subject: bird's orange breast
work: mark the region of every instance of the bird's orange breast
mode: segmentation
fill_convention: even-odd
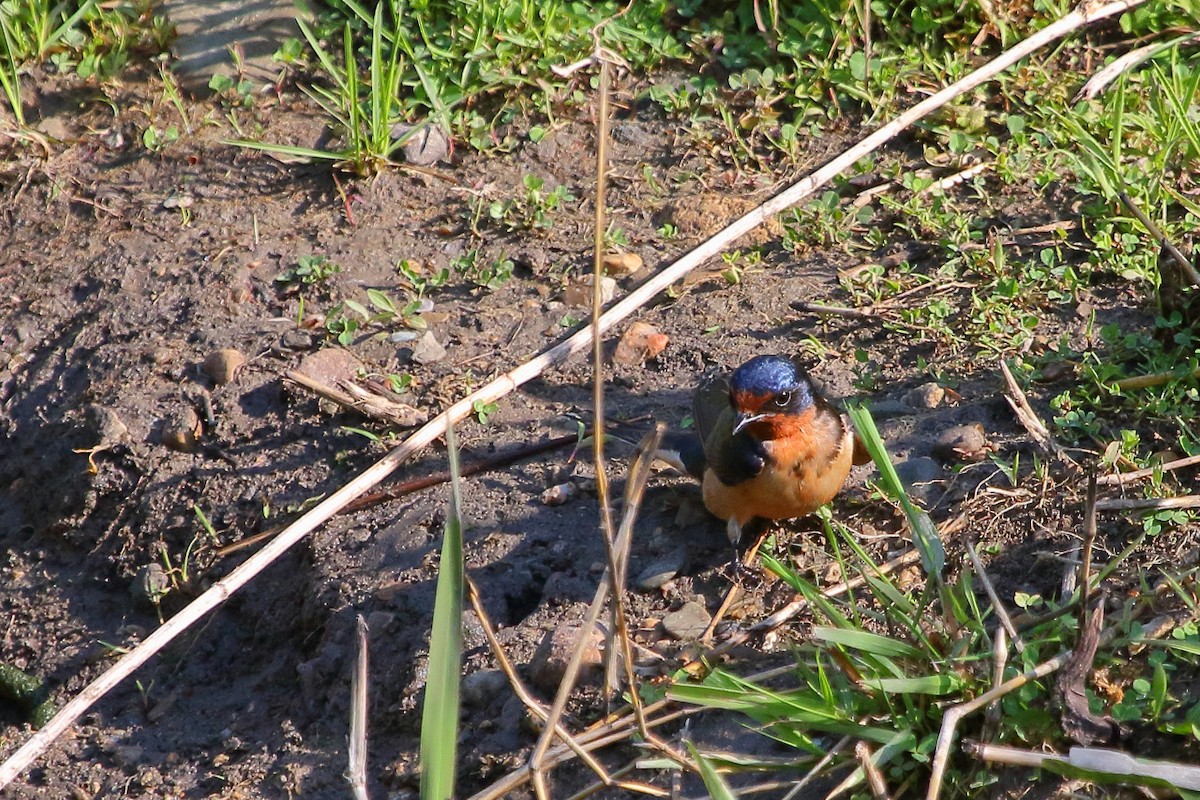
[[[711,470],[704,475],[702,490],[706,507],[717,517],[743,525],[754,517],[769,519],[786,519],[806,515],[832,500],[844,484],[851,468],[853,452],[853,436],[837,413],[817,414],[812,410],[805,414],[770,420],[771,429],[763,443],[768,463],[759,475],[735,485],[724,484]]]

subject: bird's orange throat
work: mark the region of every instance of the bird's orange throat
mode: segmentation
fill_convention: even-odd
[[[797,438],[802,439],[812,436],[812,427],[816,414],[816,406],[812,406],[798,413],[785,413],[773,414],[756,421],[746,427],[759,441],[766,441]]]

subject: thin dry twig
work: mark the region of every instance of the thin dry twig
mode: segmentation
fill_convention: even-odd
[[[1096,481],[1101,485],[1115,485],[1119,486],[1161,473],[1165,473],[1190,466],[1200,464],[1200,454],[1167,462],[1162,464],[1125,473],[1117,473],[1101,476]]]
[[[927,800],[935,800],[939,797],[941,788],[958,724],[963,718],[1031,682],[1042,678],[1057,671],[1070,660],[1073,651],[1066,651],[995,687],[991,690],[973,699],[947,709],[944,713],[933,760],[929,784],[926,796]],[[1120,626],[1111,626],[1100,635],[1099,644],[1106,644],[1115,637]]]
[[[704,654],[704,661],[711,661],[748,641],[755,636],[765,634],[785,624],[809,606],[808,599],[798,593],[791,601],[772,614],[747,629],[738,630],[727,639]],[[920,561],[920,553],[914,548],[879,566],[875,574],[881,577],[897,569]],[[860,575],[829,588],[821,593],[825,597],[836,597],[858,588],[866,583],[866,576]],[[701,661],[692,661],[682,668],[690,670],[700,665]]]
[[[875,800],[890,800],[890,795],[888,791],[886,782],[881,771],[873,761],[873,751],[870,743],[865,740],[859,740],[855,745],[855,755],[860,767],[866,778],[868,786]]]
[[[1081,594],[1081,602],[1086,607],[1092,590],[1091,583],[1092,562],[1094,546],[1097,534],[1097,482],[1094,470],[1089,470],[1084,513],[1084,541],[1080,555],[1079,574],[1079,587]]]
[[[781,800],[795,800],[803,790],[810,783],[854,740],[849,736],[845,736],[832,746],[822,757],[792,788]]]
[[[360,613],[356,619],[357,658],[351,682],[351,716],[348,743],[348,767],[345,776],[350,785],[355,800],[370,800],[367,785],[367,728],[368,706],[369,667],[368,628],[365,620]]]
[[[1058,675],[1055,685],[1056,694],[1064,708],[1060,724],[1066,736],[1077,743],[1085,746],[1098,742],[1110,742],[1118,730],[1117,723],[1112,718],[1095,714],[1090,710],[1087,697],[1086,682],[1093,668],[1104,618],[1104,602],[1106,593],[1101,591],[1092,609],[1083,613],[1080,623],[1079,636],[1071,657]]]
[[[1200,38],[1200,33],[1192,33],[1167,42],[1156,42],[1130,51],[1117,58],[1093,74],[1074,97],[1071,103],[1077,103],[1081,100],[1091,100],[1098,96],[1113,80],[1164,49],[1177,46]]]
[[[1006,399],[1020,422],[1038,447],[1048,455],[1073,468],[1079,467],[1075,463],[1055,441],[1049,431],[1032,408],[1025,394],[1016,381],[1005,360],[1001,358],[1000,365],[1008,390]]]
[[[478,589],[473,580],[468,577],[466,581],[467,595],[499,667],[508,679],[513,691],[529,711],[545,722],[549,719],[549,712],[529,691],[521,679],[498,638],[482,603]],[[613,785],[613,778],[570,733],[561,723],[554,723],[554,733],[559,738],[594,771],[604,786]]]
[[[992,652],[992,685],[999,685],[1003,682],[1004,674],[1008,661],[1008,636],[1003,626],[998,626],[994,634]],[[1002,709],[998,698],[988,705],[985,711],[985,731],[990,732],[995,731],[1002,718]],[[991,738],[990,734],[984,738]]]
[[[394,471],[396,467],[444,434],[446,427],[471,415],[475,401],[494,402],[590,345],[593,336],[604,334],[680,278],[768,219],[800,202],[848,168],[925,117],[961,95],[985,83],[1038,49],[1084,26],[1117,15],[1143,4],[1147,0],[1121,0],[1097,6],[1085,3],[957,81],[930,96],[754,210],[748,212],[639,286],[610,308],[598,325],[584,327],[563,341],[463,398],[429,421],[381,459],[297,520],[265,547],[199,597],[93,681],[0,766],[0,790],[7,786],[101,697],[126,678],[182,632],[219,605],[299,541]]]
[[[1187,276],[1193,286],[1200,288],[1200,274],[1195,267],[1157,225],[1147,216],[1133,199],[1125,192],[1119,192],[1118,197],[1126,207],[1139,221],[1159,244],[1171,257],[1179,267],[1182,273]]]
[[[549,740],[553,728],[561,718],[576,681],[591,632],[595,628],[601,612],[606,604],[613,584],[610,572],[612,567],[606,567],[605,573],[601,578],[592,603],[581,626],[579,639],[565,670],[547,720],[547,726],[541,735],[528,762],[528,769],[536,788],[538,779],[547,767]],[[648,477],[649,471],[648,466],[653,457],[653,441],[657,436],[657,430],[647,435],[640,450],[639,463],[646,462],[646,467],[641,472]],[[621,540],[632,536],[633,524],[623,525],[613,549],[620,551],[625,543]],[[644,717],[644,710],[635,706],[638,726],[648,731],[649,726]]]
[[[1025,644],[987,574],[986,569],[979,557],[972,542],[966,541],[966,551],[969,559],[990,601],[1000,623],[1011,638],[1013,645],[1018,652],[1024,652]]]
[[[1159,510],[1184,509],[1200,507],[1200,495],[1186,495],[1169,498],[1112,498],[1099,500],[1096,505],[1097,510],[1103,511],[1126,510]]]
[[[1035,769],[1048,768],[1055,764],[1072,767],[1078,770],[1167,782],[1182,790],[1200,790],[1200,769],[1193,764],[1162,761],[1140,758],[1121,751],[1104,748],[1072,747],[1067,756],[1051,753],[1024,750],[1013,747],[975,742],[964,742],[964,751],[980,760]],[[1144,781],[1130,780],[1135,785]]]
[[[1174,381],[1200,378],[1200,368],[1188,374],[1181,375],[1174,371],[1169,371],[1140,376],[1119,380],[1114,384],[1119,391],[1124,392],[1163,385]]]
[[[423,422],[426,416],[419,410],[411,405],[395,401],[348,382],[341,387],[334,387],[296,370],[289,370],[285,375],[286,379],[312,392],[317,395],[341,406],[386,423],[402,427],[412,427]]]

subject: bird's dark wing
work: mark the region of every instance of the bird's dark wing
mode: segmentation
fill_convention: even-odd
[[[702,441],[707,467],[713,470],[718,478],[727,485],[735,485],[758,475],[765,466],[766,454],[762,444],[744,431],[736,436],[732,434],[735,416],[729,401],[729,390],[727,378],[721,377],[703,383],[694,394],[693,411],[697,433]]]
[[[663,435],[654,456],[698,480],[702,480],[707,463],[706,455],[701,440],[694,431],[667,431]]]
[[[700,384],[693,396],[693,414],[696,432],[704,446],[706,454],[711,454],[709,441],[713,434],[723,428],[727,431],[732,429],[733,412],[730,405],[728,375],[720,375],[709,379]]]

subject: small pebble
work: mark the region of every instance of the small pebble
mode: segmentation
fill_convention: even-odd
[[[154,605],[171,589],[171,581],[163,566],[157,562],[150,562],[139,569],[135,575],[130,587],[130,593],[137,602]]]
[[[636,580],[637,587],[645,592],[660,589],[669,583],[685,567],[687,560],[687,551],[681,548],[656,560],[642,570]]]
[[[703,605],[695,601],[688,601],[677,610],[665,615],[662,622],[663,627],[667,634],[678,640],[689,640],[699,638],[704,632],[711,621],[711,616]]]
[[[1038,380],[1041,382],[1053,382],[1074,377],[1078,369],[1078,365],[1074,362],[1063,360],[1051,362],[1044,367]]]
[[[940,463],[931,457],[916,457],[894,464],[897,474],[901,482],[910,496],[922,503],[927,504],[933,501],[942,489],[941,482],[944,477],[943,469]]]
[[[446,356],[447,350],[437,339],[431,331],[426,331],[414,346],[412,354],[413,360],[419,364],[428,364],[438,362]]]
[[[180,452],[189,453],[194,451],[199,441],[201,430],[201,422],[195,410],[190,407],[185,407],[172,413],[165,418],[162,426],[161,441],[163,445],[170,449]]]
[[[933,409],[939,407],[946,395],[945,390],[935,382],[929,382],[909,391],[904,397],[904,402],[912,408],[925,409]]]
[[[641,255],[625,252],[627,253],[607,253],[602,260],[605,273],[615,278],[622,278],[634,273],[641,269],[644,263]]]
[[[592,276],[588,275],[576,282],[572,282],[563,291],[561,300],[568,305],[579,307],[589,307],[592,303]],[[608,304],[614,298],[617,285],[616,279],[604,275],[601,279],[601,304]]]
[[[280,344],[283,348],[293,350],[308,350],[312,349],[315,343],[315,339],[313,335],[303,330],[291,330],[283,334]]]
[[[564,505],[578,497],[580,493],[578,486],[572,480],[549,487],[541,494],[541,501],[543,505],[552,506]]]
[[[633,322],[621,337],[614,351],[613,362],[630,366],[641,364],[648,360],[653,359],[665,349],[669,341],[669,337],[661,333],[651,325],[643,322]]]
[[[394,344],[400,344],[414,341],[421,337],[422,333],[412,330],[399,330],[388,335],[388,341]]]
[[[392,126],[391,133],[393,140],[398,140],[408,136],[403,146],[404,159],[407,163],[419,166],[431,166],[446,158],[449,153],[449,141],[438,125],[426,124],[414,131],[413,126],[402,123]]]
[[[934,457],[946,462],[978,462],[985,458],[990,447],[984,427],[979,422],[951,427],[942,433],[932,450]]]
[[[211,353],[206,357],[202,365],[202,370],[216,385],[221,386],[233,382],[246,364],[246,358],[239,350],[231,348],[217,350]]]
[[[495,669],[485,669],[463,676],[460,689],[462,702],[467,707],[486,707],[503,692],[508,684],[508,680],[502,671]]]
[[[88,428],[94,433],[98,446],[108,446],[123,443],[128,439],[128,428],[113,409],[99,404],[90,404],[85,409],[85,418]]]
[[[336,387],[343,381],[353,381],[366,366],[349,351],[338,347],[329,347],[304,356],[296,370],[323,384]]]

